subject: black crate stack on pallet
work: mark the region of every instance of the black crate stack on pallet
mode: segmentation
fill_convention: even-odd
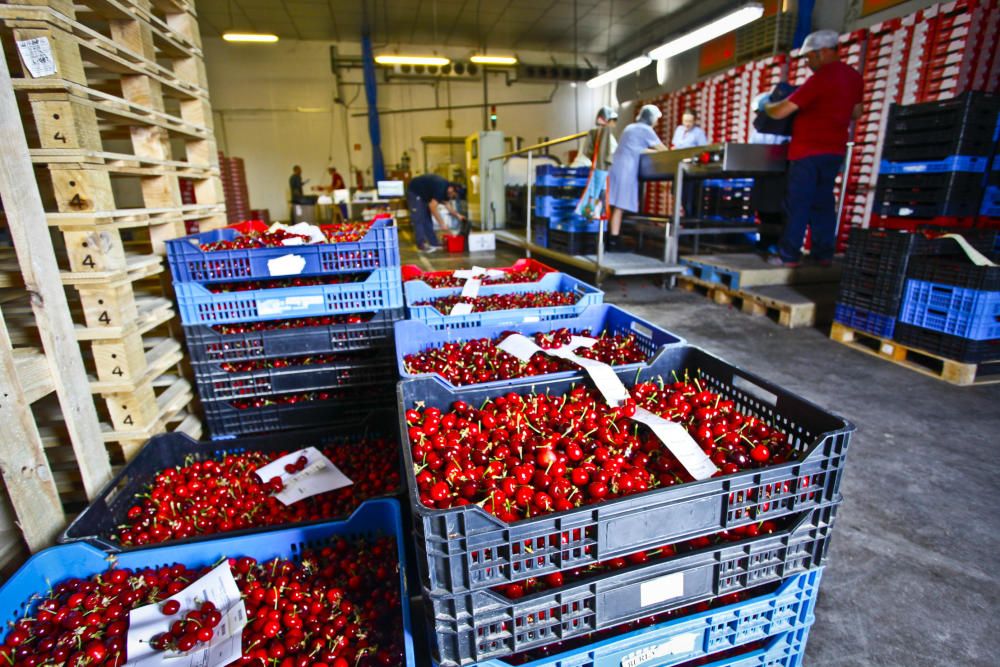
[[[534,244],[572,255],[596,254],[598,231],[598,222],[576,214],[576,208],[588,184],[591,170],[587,167],[576,168],[547,165],[539,165],[536,170],[532,204],[534,209],[533,230]]]
[[[190,358],[206,419],[213,439],[237,437],[244,434],[321,425],[357,411],[365,412],[392,404],[395,378],[393,324],[404,317],[397,228],[390,217],[367,223],[344,223],[318,228],[327,242],[286,244],[270,235],[266,224],[253,221],[168,242],[168,253]]]
[[[873,210],[875,224],[884,223],[899,229],[899,220],[930,221],[939,224],[969,226],[980,212],[987,183],[987,174],[995,153],[1000,132],[1000,96],[982,92],[969,92],[953,99],[892,107],[883,146]]]

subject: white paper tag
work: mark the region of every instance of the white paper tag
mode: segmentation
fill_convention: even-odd
[[[151,667],[158,665],[170,665],[174,667],[217,667],[237,660],[242,655],[242,631],[247,623],[247,616],[240,592],[227,560],[177,594],[166,599],[180,602],[180,612],[168,617],[161,612],[164,601],[134,609],[129,614],[129,628],[126,640],[127,665],[140,665]],[[214,629],[215,635],[206,647],[183,654],[154,650],[149,642],[157,635],[167,631],[173,622],[182,618],[186,612],[197,609],[205,601],[213,602],[222,615],[222,620]]]
[[[679,572],[664,576],[642,584],[640,588],[640,606],[645,607],[679,597],[684,594],[684,572]]]
[[[289,505],[312,496],[352,485],[352,480],[342,473],[324,454],[314,447],[308,447],[279,458],[254,471],[263,482],[267,482],[275,477],[280,477],[285,487],[273,496],[284,504]],[[292,473],[285,470],[285,465],[295,463],[302,455],[307,458],[306,468],[298,472]]]
[[[554,350],[545,351],[553,356],[563,358],[576,364],[585,369],[597,388],[610,406],[617,406],[623,401],[630,397],[628,390],[611,367],[605,363],[577,356],[567,346]]]
[[[498,349],[512,355],[519,360],[523,362],[528,362],[534,354],[542,351],[542,349],[530,339],[524,335],[515,333],[509,336],[497,345]]]
[[[282,240],[281,242],[282,246],[288,247],[295,246],[301,246],[306,244],[305,240],[299,237],[290,237]]]
[[[465,315],[473,313],[473,304],[465,302],[455,303],[450,312],[449,315]]]
[[[294,311],[305,310],[315,306],[322,306],[324,301],[323,295],[312,295],[308,296],[303,296],[269,299],[263,299],[258,302],[258,314],[262,316],[276,315]]]
[[[478,278],[470,278],[465,283],[461,293],[461,297],[466,298],[474,298],[478,296],[482,281]]]
[[[653,432],[689,473],[697,480],[708,479],[719,470],[682,425],[665,419],[643,408],[637,408],[633,419],[648,426]]]
[[[305,267],[306,261],[303,257],[293,254],[289,254],[280,257],[268,260],[267,265],[270,276],[276,276],[299,275]]]
[[[288,228],[288,232],[307,237],[309,243],[326,243],[327,239],[325,235],[319,227],[307,222],[300,222]]]
[[[621,667],[639,667],[651,661],[669,656],[679,656],[694,651],[696,644],[702,633],[686,633],[672,638],[667,641],[646,646],[622,657],[620,663]]]
[[[57,69],[48,38],[43,36],[35,38],[17,42],[17,46],[25,65],[32,77],[36,78],[55,74]]]
[[[480,277],[486,273],[486,269],[474,265],[471,269],[465,269],[455,270],[452,275],[458,279],[468,279]]]

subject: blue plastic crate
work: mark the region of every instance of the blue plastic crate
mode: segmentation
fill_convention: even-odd
[[[985,188],[982,204],[980,210],[980,215],[991,217],[1000,217],[1000,186],[994,185],[990,185]]]
[[[586,332],[595,337],[602,333],[617,334],[635,334],[638,346],[652,361],[660,350],[669,345],[684,344],[684,339],[635,316],[620,308],[607,304],[589,306],[579,317],[564,319],[554,323],[548,321],[522,324],[516,328],[518,332],[529,337],[536,333],[550,331],[555,328],[567,328],[574,332]],[[417,320],[405,320],[396,323],[395,332],[397,364],[400,377],[407,379],[427,376],[427,374],[412,374],[405,371],[404,356],[411,354],[417,354],[446,343],[484,338],[494,339],[510,328],[502,326],[486,326],[473,328],[436,330]],[[571,371],[507,380],[479,383],[474,386],[481,388],[507,386],[514,384],[534,383],[542,379],[548,380],[572,377],[579,374]],[[625,364],[619,369],[637,369],[648,364]],[[435,374],[431,375],[447,386],[454,387],[450,382]]]
[[[420,321],[435,329],[454,328],[467,328],[485,326],[518,326],[524,323],[571,318],[581,315],[587,307],[603,303],[603,292],[597,288],[563,273],[548,273],[537,282],[481,286],[478,296],[483,296],[535,292],[571,291],[579,295],[579,299],[575,305],[516,309],[502,311],[476,312],[465,315],[446,315],[432,305],[417,306],[412,304],[462,293],[460,288],[429,288],[423,283],[412,281],[405,283],[405,296],[410,318]]]
[[[549,228],[554,230],[575,233],[597,233],[603,225],[604,230],[607,230],[606,221],[595,220],[575,215],[566,220],[554,220],[550,219]]]
[[[1000,338],[1000,291],[984,291],[919,280],[907,279],[899,318],[901,322],[972,340],[987,340]]]
[[[986,171],[989,161],[989,157],[971,156],[953,156],[941,160],[913,162],[891,162],[883,159],[880,164],[880,173],[889,174],[936,173],[940,172],[961,171],[981,173]]]
[[[544,195],[535,198],[534,209],[534,215],[542,217],[550,217],[554,215],[572,215],[579,201],[579,198],[566,198]]]
[[[525,663],[516,663],[522,667],[621,667],[625,665],[667,667],[698,659],[710,659],[712,655],[764,640],[769,640],[765,646],[757,650],[711,663],[715,665],[797,665],[798,662],[781,661],[782,656],[801,658],[801,651],[805,643],[805,633],[815,621],[814,612],[822,571],[818,569],[788,578],[774,591],[742,602],[672,620]],[[507,667],[514,664],[503,659],[491,659],[477,663],[476,667]]]
[[[856,329],[884,338],[892,338],[897,318],[877,313],[842,303],[836,303],[834,320]]]
[[[379,219],[374,221],[365,236],[358,241],[255,249],[204,251],[199,247],[203,244],[233,240],[241,235],[237,228],[230,227],[166,241],[167,256],[174,281],[207,283],[247,279],[264,279],[284,275],[272,273],[269,262],[292,254],[305,261],[303,269],[294,275],[327,275],[354,272],[365,272],[380,268],[398,266],[400,262],[398,231],[391,219]]]
[[[404,537],[399,502],[393,499],[376,499],[365,503],[346,521],[320,523],[255,534],[153,548],[117,554],[115,567],[136,569],[178,562],[190,567],[211,566],[228,556],[249,556],[261,561],[277,557],[296,558],[304,546],[318,544],[338,536],[360,536],[391,535],[395,537],[399,562],[403,625],[407,665],[415,665],[407,591]],[[30,612],[32,605],[56,583],[69,578],[90,576],[109,569],[108,554],[93,546],[79,542],[49,548],[35,554],[0,588],[0,623],[6,624]]]
[[[560,187],[579,187],[586,186],[589,179],[590,167],[584,167],[576,168],[553,165],[540,165],[536,167],[535,184],[539,186]]]
[[[403,302],[400,268],[377,268],[362,282],[217,293],[213,293],[200,283],[184,282],[174,284],[183,325],[204,324],[211,325],[235,322],[248,322],[386,310],[401,307]]]

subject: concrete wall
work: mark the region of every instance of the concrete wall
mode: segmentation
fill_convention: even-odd
[[[333,163],[346,177],[348,161],[365,172],[366,185],[371,183],[367,111],[360,69],[345,69],[340,89],[347,106],[336,103],[337,81],[331,70],[329,43],[285,40],[273,45],[232,45],[217,39],[206,39],[204,47],[217,139],[225,154],[244,158],[252,208],[269,208],[273,217],[287,216],[288,178],[293,164],[300,164],[310,186],[328,183],[326,168]],[[448,106],[483,104],[482,80],[432,84],[424,82],[393,82],[379,86],[379,106],[382,113],[404,109],[427,109],[414,113],[384,113],[381,117],[383,155],[387,166],[397,164],[404,152],[409,154],[414,172],[424,171],[423,136],[465,136],[483,128],[482,107],[448,110]],[[489,75],[488,96],[490,104],[498,104],[499,130],[530,143],[587,129],[600,105],[610,99],[610,86],[595,92],[582,84],[516,83],[508,87],[503,75]],[[572,55],[517,53],[523,62],[572,64]],[[448,159],[446,148],[436,148],[428,158],[429,166]],[[357,44],[342,44],[337,50],[345,56],[359,53]],[[430,47],[400,47],[400,52],[430,53]],[[456,147],[453,159],[462,164],[465,153]],[[575,143],[555,152],[562,158]],[[445,55],[464,59],[470,54],[463,52]],[[502,106],[512,102],[529,104]]]

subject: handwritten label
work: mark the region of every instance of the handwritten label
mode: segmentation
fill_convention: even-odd
[[[719,470],[711,460],[689,434],[687,430],[679,424],[665,419],[643,408],[637,408],[633,419],[648,426],[658,438],[696,480],[708,479]]]
[[[32,77],[37,78],[51,75],[56,73],[57,69],[48,37],[44,36],[17,42],[19,52],[25,65]]]
[[[679,597],[684,594],[684,572],[679,572],[664,576],[642,584],[640,588],[640,606],[646,607]]]
[[[158,665],[169,665],[173,667],[216,667],[236,661],[242,655],[242,631],[247,623],[247,613],[238,588],[227,560],[181,591],[167,599],[179,601],[181,610],[173,616],[165,616],[161,610],[164,601],[134,609],[129,614],[129,629],[126,639],[127,665],[154,667]],[[186,653],[155,650],[149,643],[155,636],[168,631],[171,623],[183,617],[186,612],[197,609],[206,601],[212,601],[223,616],[219,625],[214,628],[215,637],[203,648]]]
[[[255,471],[262,481],[266,482],[276,477],[281,478],[284,488],[273,496],[283,504],[289,505],[312,496],[352,485],[353,481],[345,475],[321,452],[314,447],[309,447],[279,458],[260,468]],[[287,472],[284,465],[296,463],[302,455],[307,459],[306,468],[297,472]]]
[[[270,276],[278,276],[297,275],[301,273],[305,267],[306,261],[303,257],[293,254],[289,254],[280,257],[268,260],[267,265]]]

